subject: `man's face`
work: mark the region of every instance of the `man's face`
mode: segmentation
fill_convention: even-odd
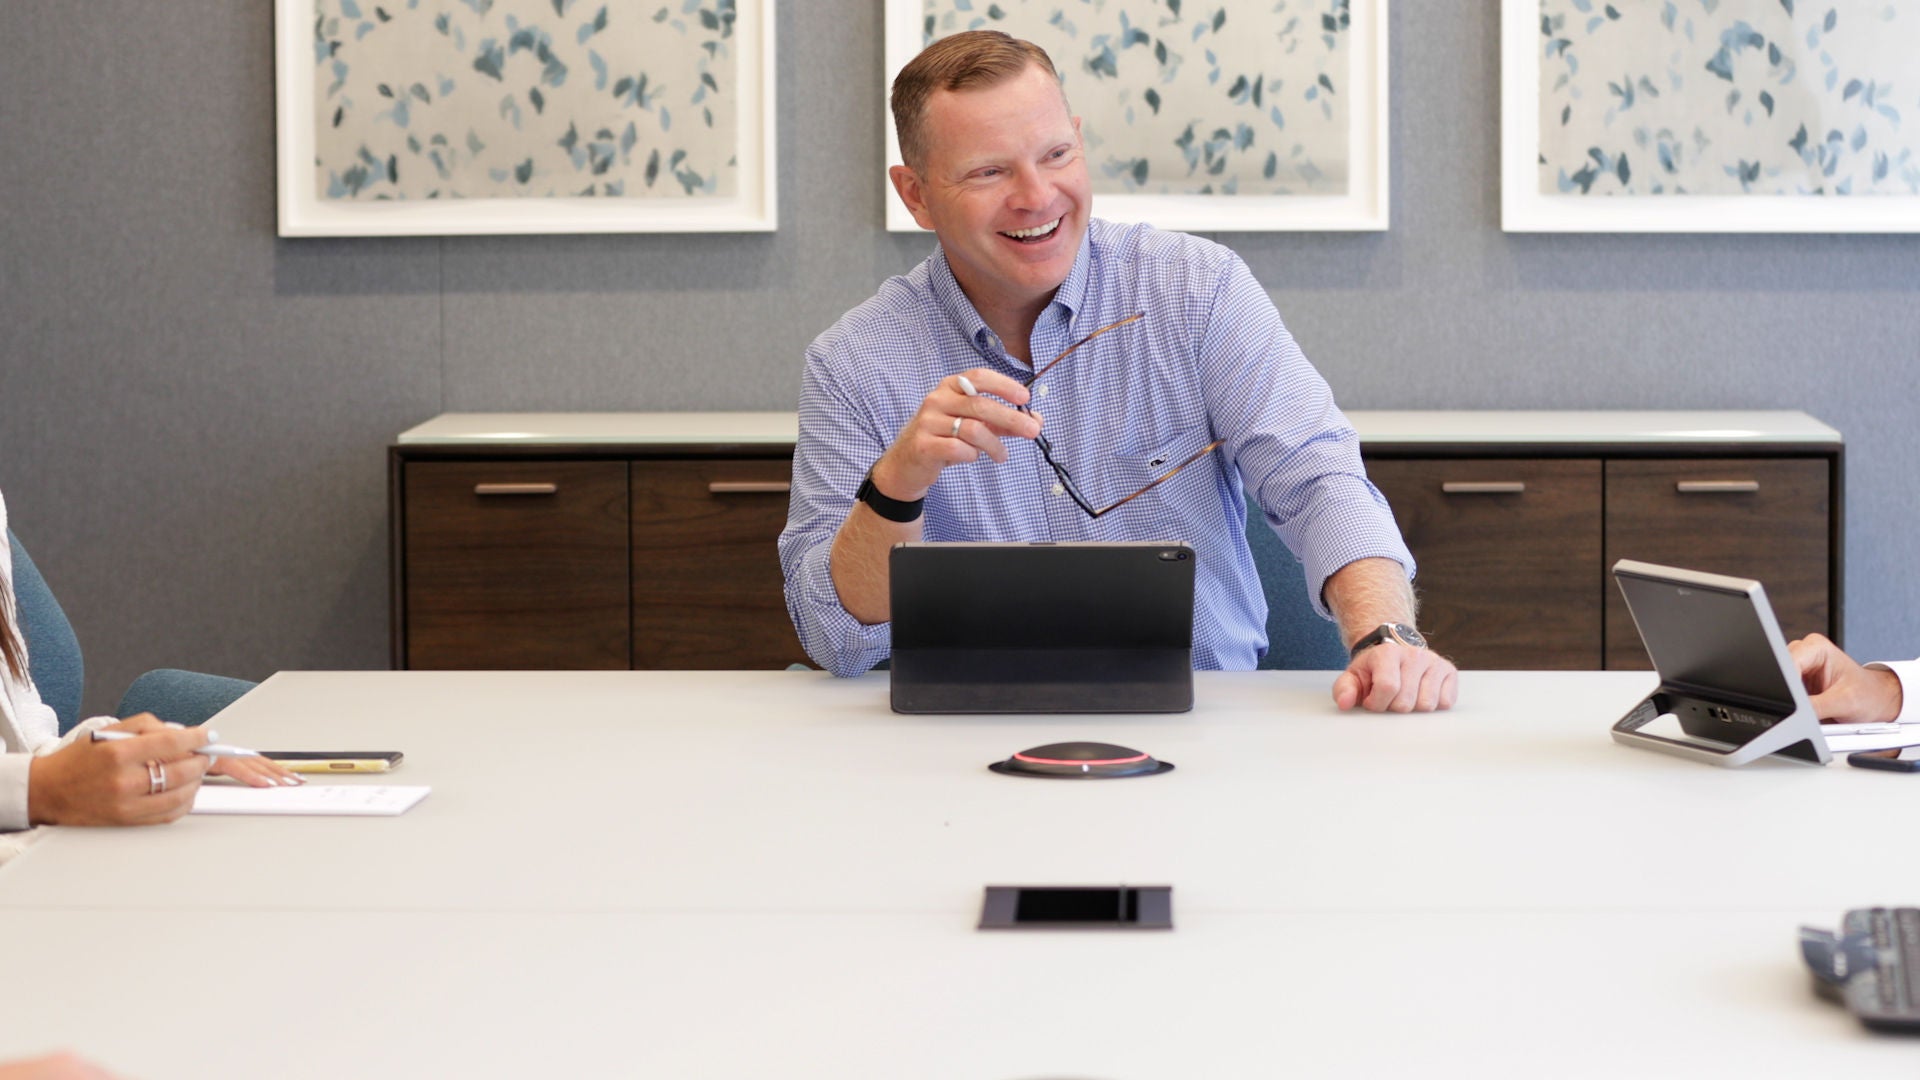
[[[936,92],[929,101],[923,129],[926,158],[917,170],[898,165],[890,172],[897,191],[919,224],[934,230],[963,289],[979,310],[1041,307],[1069,274],[1088,224],[1090,189],[1076,118],[1069,116],[1059,84],[1046,71],[1032,66],[1020,76],[992,87]]]

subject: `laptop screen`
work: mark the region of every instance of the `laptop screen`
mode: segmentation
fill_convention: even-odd
[[[899,546],[891,560],[894,650],[925,648],[1045,649],[1050,648],[1189,649],[1191,645],[1194,566],[1192,550],[1181,544],[1030,544],[942,543]]]

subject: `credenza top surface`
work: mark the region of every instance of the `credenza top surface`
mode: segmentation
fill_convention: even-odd
[[[1354,410],[1346,413],[1365,444],[1444,444],[1643,445],[1647,446],[1803,444],[1811,448],[1835,448],[1844,442],[1838,431],[1802,411],[1424,410]],[[762,444],[775,448],[792,446],[798,430],[793,412],[610,412],[468,413],[448,412],[401,433],[395,441],[401,447],[589,445]]]

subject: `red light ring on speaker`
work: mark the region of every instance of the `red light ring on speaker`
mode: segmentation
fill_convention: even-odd
[[[1015,753],[1012,759],[1031,764],[1057,766],[1109,766],[1141,763],[1150,759],[1150,755],[1143,753],[1132,757],[1108,759],[1084,760],[1066,760],[1031,757],[1022,753]]]

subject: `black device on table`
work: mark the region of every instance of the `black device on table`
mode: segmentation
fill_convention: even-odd
[[[1850,754],[1847,759],[1849,764],[1858,767],[1905,772],[1920,772],[1920,746],[1906,746],[1878,750],[1862,751]]]
[[[1847,911],[1839,933],[1802,926],[1800,934],[1802,955],[1814,975],[1816,992],[1843,1003],[1871,1029],[1920,1034],[1920,907],[1874,907]]]
[[[897,544],[890,552],[891,640],[891,705],[900,713],[1120,713],[1188,711],[1193,704],[1192,643],[1196,556],[1189,546],[1175,542],[1051,543],[916,543]]]
[[[284,751],[271,750],[259,752],[263,756],[276,761],[295,773],[351,772],[386,772],[398,766],[404,757],[400,751]]]

